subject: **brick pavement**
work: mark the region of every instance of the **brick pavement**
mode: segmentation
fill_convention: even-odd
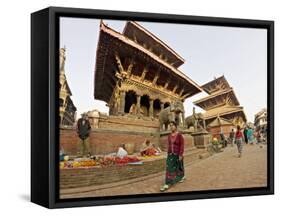
[[[183,191],[192,191],[218,189],[245,188],[266,186],[267,180],[267,149],[265,145],[263,145],[263,149],[256,145],[252,146],[248,145],[244,147],[243,157],[239,158],[238,157],[236,146],[232,147],[227,147],[223,152],[215,154],[211,157],[198,161],[194,163],[185,165],[185,170],[187,179],[182,183],[178,183],[164,193]],[[80,191],[77,189],[73,191],[69,190],[62,193],[61,198],[109,196],[134,194],[159,193],[159,189],[164,180],[164,172],[155,174],[132,181],[126,181],[108,185],[89,187]]]

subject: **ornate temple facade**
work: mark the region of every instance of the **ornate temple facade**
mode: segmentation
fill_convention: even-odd
[[[207,128],[210,127],[212,122],[219,117],[231,122],[234,126],[239,125],[243,127],[247,121],[243,108],[240,104],[237,98],[233,89],[226,80],[224,76],[215,79],[203,85],[202,89],[209,95],[205,97],[194,102],[193,103],[201,108],[206,111],[203,113],[203,117],[205,120]]]
[[[158,119],[160,111],[170,106],[172,107],[176,104],[181,104],[182,106],[185,99],[201,92],[201,87],[177,68],[184,63],[184,59],[172,49],[157,37],[137,23],[132,21],[128,21],[122,33],[120,33],[110,28],[101,21],[100,24],[100,31],[96,55],[96,61],[94,91],[94,98],[106,102],[109,109],[109,116],[121,116],[134,117],[138,119],[150,119],[148,120]],[[184,126],[184,108],[181,112],[174,112],[180,125]]]
[[[65,48],[61,48],[60,51],[60,67],[59,86],[60,90],[59,91],[59,102],[60,108],[59,106],[60,125],[63,126],[73,126],[75,122],[76,116],[76,108],[72,101],[71,96],[72,94],[67,81],[65,73]]]

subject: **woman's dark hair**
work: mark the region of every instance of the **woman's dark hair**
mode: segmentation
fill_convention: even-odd
[[[242,128],[238,125],[237,124],[237,129],[240,130]]]
[[[170,124],[173,124],[177,129],[177,125],[175,121],[171,121]]]

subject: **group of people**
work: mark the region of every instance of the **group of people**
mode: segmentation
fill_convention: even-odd
[[[243,143],[248,144],[253,144],[261,142],[261,136],[259,132],[253,132],[255,131],[251,128],[249,127],[245,127],[242,131],[242,129],[239,125],[238,127],[237,125],[236,132],[232,129],[229,135],[229,141],[232,147],[235,143],[237,145],[238,151],[238,157],[242,157]],[[225,147],[227,142],[225,139],[224,139]],[[222,137],[222,133],[221,132],[221,137]],[[220,138],[222,139],[224,138]]]

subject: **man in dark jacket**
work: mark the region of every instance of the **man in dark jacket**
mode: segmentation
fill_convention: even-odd
[[[83,117],[79,119],[77,123],[77,132],[79,137],[78,148],[78,156],[81,156],[86,157],[87,155],[91,155],[91,153],[89,147],[89,136],[91,128],[90,123],[89,121],[86,113],[83,113],[82,116]]]

